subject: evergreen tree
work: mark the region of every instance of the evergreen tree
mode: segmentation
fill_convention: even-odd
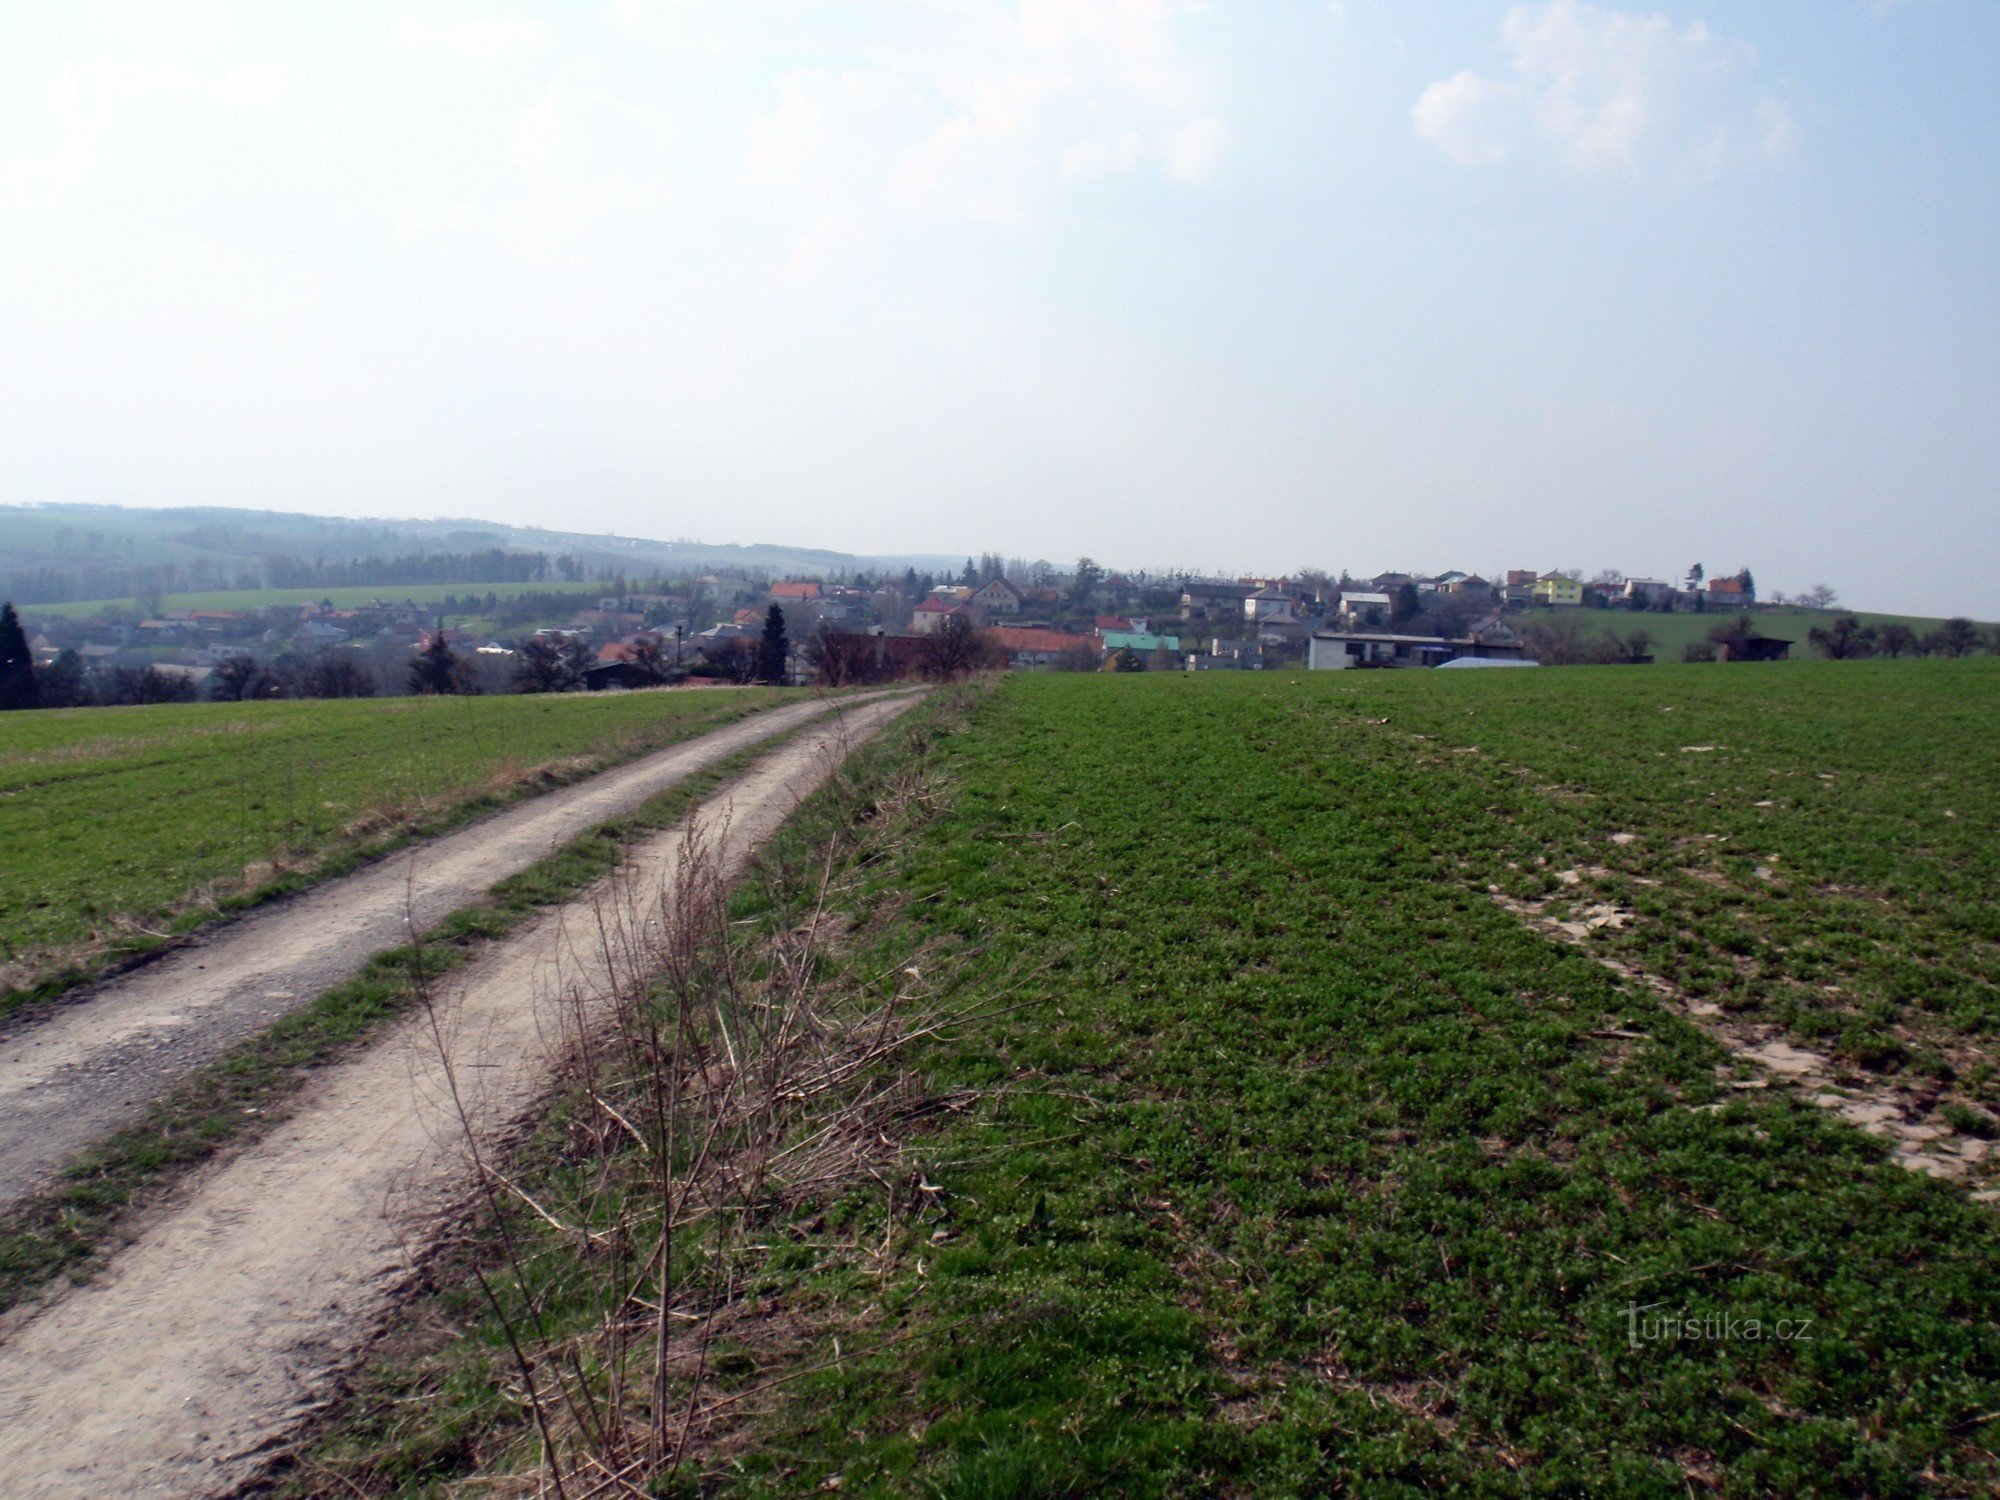
[[[763,626],[758,654],[758,676],[761,681],[781,686],[785,681],[789,648],[784,614],[779,606],[774,603],[769,606]]]
[[[31,709],[41,706],[31,652],[13,604],[9,602],[0,607],[0,710]]]
[[[443,631],[438,630],[411,661],[409,679],[411,690],[418,695],[445,695],[465,693],[471,690],[470,671],[453,649]]]

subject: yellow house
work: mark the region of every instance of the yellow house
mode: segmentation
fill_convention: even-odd
[[[1551,606],[1582,606],[1583,587],[1580,581],[1558,574],[1552,573],[1540,577],[1534,584],[1533,592],[1536,603]]]

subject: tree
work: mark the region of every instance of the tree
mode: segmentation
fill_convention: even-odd
[[[338,649],[318,653],[294,665],[295,696],[320,699],[342,699],[371,698],[377,694],[378,684],[372,671],[353,649]],[[470,677],[470,664],[461,662],[461,686],[456,690],[469,693],[478,691]]]
[[[1696,563],[1689,568],[1687,576],[1689,580],[1698,586],[1705,579],[1705,570],[1702,564]]]
[[[595,661],[588,644],[579,638],[534,636],[517,647],[514,677],[517,686],[525,693],[555,693],[575,690],[583,685],[585,672]]]
[[[966,615],[953,615],[945,618],[933,632],[920,638],[923,669],[927,676],[947,680],[979,670],[989,664],[992,654],[989,638]]]
[[[1824,583],[1820,583],[1798,595],[1794,602],[1799,606],[1811,609],[1829,609],[1837,602],[1838,594],[1832,587]]]
[[[231,656],[217,665],[211,674],[208,683],[209,697],[219,702],[241,702],[266,695],[267,674],[254,657],[244,654]]]
[[[81,657],[72,649],[63,649],[52,663],[37,672],[37,684],[42,706],[48,708],[86,707],[95,701]]]
[[[0,710],[32,709],[42,705],[31,651],[13,604],[9,602],[0,606]]]
[[[876,680],[886,674],[877,664],[878,643],[876,636],[842,631],[823,621],[817,627],[802,650],[803,658],[819,682],[828,687],[838,688]]]
[[[1966,617],[1952,617],[1927,636],[1925,644],[1931,654],[1956,658],[1970,654],[1980,648],[1982,641],[1980,630]]]
[[[1112,673],[1133,673],[1146,671],[1145,661],[1129,647],[1120,647],[1109,654],[1105,659],[1103,670]]]
[[[1734,620],[1716,625],[1709,630],[1708,640],[1716,655],[1726,648],[1729,659],[1740,660],[1748,642],[1763,638],[1751,615],[1746,611],[1739,614]]]
[[[1894,621],[1876,627],[1875,646],[1878,654],[1893,659],[1908,654],[1915,654],[1918,644],[1916,633],[1909,627]]]
[[[789,653],[785,616],[781,608],[774,603],[768,607],[760,638],[757,660],[757,674],[760,681],[780,686],[786,681]]]
[[[122,705],[145,705],[190,702],[196,698],[196,687],[191,677],[178,673],[168,673],[149,665],[142,671],[120,668],[114,670],[107,698],[111,703]]]
[[[666,655],[664,638],[656,635],[641,635],[632,642],[627,657],[629,664],[638,670],[648,682],[664,683],[673,679],[677,673],[675,663]]]
[[[1104,578],[1104,570],[1087,555],[1078,559],[1071,582],[1070,593],[1071,601],[1080,606],[1088,605]]]
[[[1394,593],[1390,619],[1392,624],[1403,624],[1415,618],[1421,611],[1421,601],[1413,583],[1404,583]]]
[[[470,693],[474,690],[469,668],[453,649],[446,634],[441,630],[436,632],[423,644],[410,664],[409,681],[411,691],[419,695],[450,695]]]
[[[1814,626],[1808,632],[1809,643],[1824,656],[1833,660],[1856,659],[1874,654],[1875,634],[1871,628],[1864,627],[1853,614],[1842,614],[1827,627]]]

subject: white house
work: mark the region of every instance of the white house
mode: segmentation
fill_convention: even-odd
[[[1277,588],[1265,587],[1247,596],[1243,602],[1244,617],[1252,623],[1292,623],[1296,621],[1295,602],[1291,595]]]

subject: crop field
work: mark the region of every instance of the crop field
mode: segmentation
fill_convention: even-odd
[[[611,587],[603,581],[412,584],[329,588],[230,590],[164,595],[162,608],[253,611],[279,606],[301,606],[328,600],[341,609],[362,606],[378,600],[390,603],[437,603],[449,598],[484,598],[489,592],[504,600],[526,593],[569,594],[592,603]],[[31,621],[44,618],[92,618],[110,609],[133,610],[136,601],[126,598],[21,606],[22,618]]]
[[[0,1009],[94,954],[143,950],[170,931],[237,905],[298,887],[416,833],[439,829],[467,812],[670,744],[790,695],[758,689],[574,696],[455,697],[185,705],[19,713],[0,716],[0,842],[7,879],[0,883]]]
[[[909,1182],[796,1208],[763,1227],[738,1309],[709,1365],[746,1416],[682,1477],[708,1490],[1011,1494],[1990,1494],[2000,1485],[2000,1238],[1990,1174],[2000,1030],[2000,661],[1505,672],[1010,678],[936,742],[938,811],[891,861],[857,873],[840,963],[858,975],[965,965],[964,1021],[923,1059],[937,1120],[911,1137]],[[379,1400],[324,1447],[315,1493],[422,1493],[432,1481],[532,1455],[495,1321],[464,1291],[437,1314],[469,1335],[379,1375]]]

